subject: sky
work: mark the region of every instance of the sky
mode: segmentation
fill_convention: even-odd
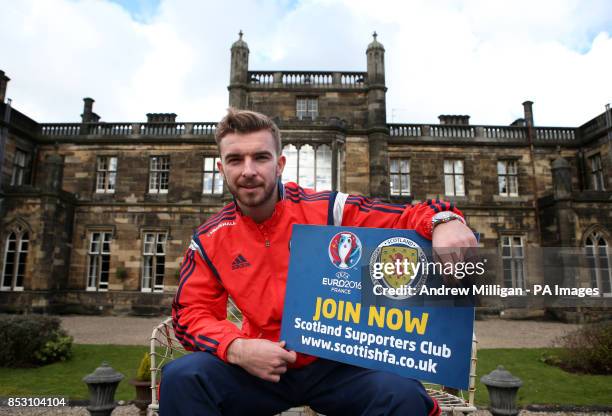
[[[435,0],[377,0],[235,0],[230,2],[193,0],[0,0],[0,68],[11,78],[7,93],[14,107],[40,122],[79,122],[83,97],[95,98],[94,110],[107,122],[144,121],[148,112],[176,112],[178,121],[219,121],[228,105],[230,48],[241,29],[250,48],[249,64],[250,70],[321,70],[366,71],[366,49],[375,30],[385,49],[388,122],[437,123],[439,114],[468,114],[472,124],[507,125],[522,115],[522,101],[533,100],[536,126],[579,126],[603,112],[612,99],[612,0]]]

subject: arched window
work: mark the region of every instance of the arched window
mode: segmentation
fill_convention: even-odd
[[[8,234],[5,241],[4,250],[4,264],[0,289],[6,291],[14,290],[15,291],[22,291],[24,288],[24,280],[26,268],[27,255],[29,248],[29,233],[25,227],[19,225]]]
[[[299,183],[302,187],[309,188],[314,188],[315,182],[314,178],[315,172],[315,153],[313,147],[310,145],[305,145],[299,148],[298,167]]]
[[[318,145],[316,148],[309,144],[303,145],[297,147],[292,144],[288,144],[283,147],[283,153],[287,160],[282,179],[285,182],[296,182],[302,187],[314,189],[318,191],[331,190],[333,186],[332,181],[332,151],[330,146],[326,144]]]
[[[290,144],[284,146],[282,152],[286,159],[286,163],[282,179],[285,182],[297,182],[298,158],[297,160],[298,153],[297,149],[294,145]]]
[[[332,154],[330,146],[326,145],[319,145],[316,151],[316,184],[315,189],[319,191],[332,189]]]
[[[608,244],[603,234],[599,231],[595,230],[586,237],[585,244],[586,255],[587,263],[591,279],[591,284],[593,288],[598,288],[602,294],[612,294],[612,276],[610,270]]]

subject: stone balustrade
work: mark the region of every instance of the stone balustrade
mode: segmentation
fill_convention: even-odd
[[[422,125],[412,124],[389,124],[390,137],[418,137],[422,136]]]
[[[434,137],[455,138],[471,138],[475,137],[475,126],[450,125],[433,125],[429,127],[430,135]]]
[[[44,137],[63,137],[82,136],[87,135],[101,137],[134,136],[175,137],[184,136],[213,136],[216,128],[216,123],[210,122],[178,123],[109,123],[101,122],[99,123],[50,123],[40,124],[40,135]]]
[[[76,136],[80,134],[82,125],[81,123],[55,123],[51,124],[40,124],[41,129],[40,133],[44,136]]]
[[[342,72],[340,75],[341,86],[342,85],[349,88],[358,88],[366,86],[367,77],[367,73],[363,72]]]
[[[40,135],[44,137],[61,137],[84,136],[109,137],[126,136],[173,137],[210,136],[214,135],[217,123],[209,122],[175,123],[101,123],[54,123],[40,124]],[[427,137],[445,139],[474,140],[479,138],[500,141],[520,142],[527,143],[527,127],[460,125],[394,124],[388,125],[391,138],[412,138]],[[577,129],[560,127],[535,127],[534,132],[534,142],[541,145],[554,144],[570,144],[578,142]],[[329,121],[325,119],[323,124],[328,125]]]
[[[213,135],[215,132],[217,123],[207,122],[202,122],[198,123],[193,123],[192,126],[192,133],[190,134],[197,135]]]
[[[97,123],[94,125],[89,126],[88,134],[92,134],[100,136],[117,136],[130,135],[132,132],[132,127],[133,127],[131,123]]]
[[[337,72],[315,71],[248,71],[248,82],[251,86],[260,87],[293,88],[297,87],[330,88],[361,88],[366,87],[367,73],[363,72]]]
[[[148,136],[160,136],[164,137],[173,136],[180,136],[185,134],[185,123],[147,123],[141,125],[140,134]]]
[[[427,137],[457,139],[494,139],[497,141],[513,141],[527,143],[528,139],[527,127],[499,126],[453,125],[397,124],[389,124],[390,137],[403,137],[410,138]],[[578,142],[578,138],[577,129],[573,128],[557,127],[534,127],[534,142],[537,144],[570,144]]]
[[[570,142],[576,140],[575,133],[575,129],[571,128],[553,127],[534,127],[535,134],[534,138],[538,141],[543,141],[547,142],[551,141],[562,142]]]
[[[582,137],[587,137],[600,134],[604,132],[608,129],[612,128],[612,110],[603,113],[584,124],[580,128],[580,132]]]
[[[522,140],[527,140],[527,129],[524,127],[495,126],[482,126],[482,136],[488,138],[499,139]],[[478,133],[478,127],[477,130]]]

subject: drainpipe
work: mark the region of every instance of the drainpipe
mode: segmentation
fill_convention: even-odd
[[[3,124],[0,130],[0,213],[4,218],[3,207],[4,197],[4,193],[3,189],[4,187],[2,175],[5,158],[5,150],[8,134],[8,126],[10,121],[11,111],[11,99],[7,99],[7,100],[3,117]]]
[[[530,153],[532,173],[532,184],[534,191],[534,199],[533,204],[535,212],[535,219],[538,243],[541,247],[542,239],[540,225],[540,216],[538,204],[538,187],[535,163],[534,138],[535,133],[534,129],[533,108],[532,110],[533,101],[523,101],[524,112],[524,116],[527,126],[527,135]]]
[[[612,110],[609,103],[605,105],[606,112],[605,110],[605,117],[607,133],[608,145],[608,172],[612,171]],[[608,184],[605,184],[604,187],[606,189],[612,188],[612,184],[608,179]]]

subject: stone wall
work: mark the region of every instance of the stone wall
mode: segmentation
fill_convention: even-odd
[[[164,204],[168,203],[203,204],[220,207],[223,203],[222,197],[202,194],[203,168],[203,157],[217,157],[218,152],[215,144],[174,144],[165,143],[160,145],[142,144],[91,145],[69,144],[63,145],[57,150],[51,147],[41,147],[38,160],[43,160],[47,155],[56,153],[64,158],[63,190],[74,194],[80,202],[94,202],[101,205],[119,203],[127,203],[131,204],[148,202]],[[151,156],[166,156],[170,157],[169,189],[167,194],[149,194],[149,161]],[[98,156],[117,156],[117,176],[115,193],[96,193],[96,165]],[[38,175],[38,181],[46,173],[41,171]]]
[[[70,261],[72,230],[74,214],[74,202],[70,196],[63,193],[55,194],[43,193],[36,189],[32,189],[19,193],[12,193],[6,202],[6,215],[0,224],[3,231],[1,244],[3,253],[5,252],[6,238],[16,224],[23,224],[28,231],[29,243],[24,284],[24,288],[28,290],[57,289],[64,287]]]
[[[125,208],[94,207],[80,207],[77,213],[73,239],[73,251],[68,288],[85,290],[87,283],[88,248],[91,231],[108,231],[112,232],[109,290],[128,290],[139,291],[141,287],[141,278],[143,267],[143,234],[148,231],[167,233],[165,261],[164,290],[173,293],[178,285],[178,270],[195,228],[216,209],[204,211],[198,207],[187,207],[168,209],[157,207],[139,207],[133,206]],[[126,269],[127,275],[123,278],[117,275],[118,268]]]
[[[333,117],[344,120],[352,127],[365,127],[367,120],[367,94],[363,91],[330,91],[313,89],[300,91],[279,89],[281,90],[253,90],[248,92],[248,108],[255,111],[261,112],[272,117],[278,117],[283,120],[289,120],[296,117],[296,99],[304,97],[318,99],[318,119],[328,119]]]

